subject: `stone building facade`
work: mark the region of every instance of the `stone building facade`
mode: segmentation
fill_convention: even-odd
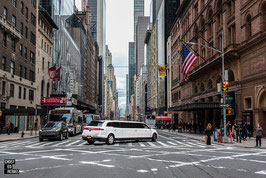
[[[192,68],[189,74],[189,80],[185,81],[182,72],[182,59],[181,55],[182,42],[191,41],[213,47],[221,51],[223,34],[224,39],[223,43],[225,52],[225,70],[228,70],[229,84],[229,91],[227,94],[228,102],[233,110],[232,114],[227,116],[227,121],[243,123],[250,123],[255,128],[256,123],[260,123],[266,129],[266,112],[265,108],[266,104],[266,86],[266,44],[265,40],[266,36],[265,30],[266,28],[266,0],[200,0],[190,1],[182,1],[180,7],[177,12],[177,19],[171,30],[171,46],[173,74],[172,99],[173,107],[169,110],[178,111],[177,117],[179,121],[192,122],[196,124],[204,126],[210,122],[217,128],[221,123],[222,114],[219,106],[221,95],[217,90],[217,83],[221,83],[222,79],[222,70],[221,55],[210,49],[198,45],[188,46],[191,51],[196,54],[199,58]]]

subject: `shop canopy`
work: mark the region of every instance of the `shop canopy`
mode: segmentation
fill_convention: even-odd
[[[156,121],[171,121],[171,117],[169,116],[157,116],[156,119]]]

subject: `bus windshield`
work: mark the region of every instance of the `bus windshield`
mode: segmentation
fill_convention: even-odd
[[[63,121],[67,123],[65,124],[71,124],[73,123],[72,114],[68,114],[70,113],[66,114],[50,114],[49,119],[49,121]]]

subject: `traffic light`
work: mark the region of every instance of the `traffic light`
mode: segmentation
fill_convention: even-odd
[[[224,92],[228,92],[229,88],[229,82],[228,81],[224,81],[223,84],[223,90]]]
[[[234,109],[230,108],[226,108],[226,116],[233,115],[234,115]]]

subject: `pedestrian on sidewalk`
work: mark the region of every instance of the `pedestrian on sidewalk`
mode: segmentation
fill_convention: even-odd
[[[10,129],[11,125],[9,121],[8,122],[7,127],[8,131],[8,135],[10,135],[10,133],[11,129],[10,131],[11,127]]]
[[[261,138],[263,134],[263,130],[259,123],[257,124],[256,133],[256,147],[261,147]]]
[[[211,141],[212,129],[212,125],[209,123],[206,128],[205,133],[207,137],[206,143],[207,145],[211,145]]]

